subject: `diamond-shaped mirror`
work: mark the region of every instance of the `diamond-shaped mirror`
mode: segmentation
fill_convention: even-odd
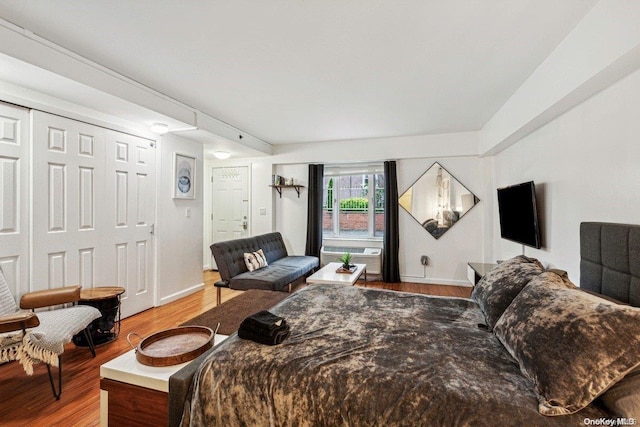
[[[452,227],[470,210],[477,204],[480,200],[444,168],[436,162],[410,187],[398,198],[399,204],[426,230],[437,240]]]

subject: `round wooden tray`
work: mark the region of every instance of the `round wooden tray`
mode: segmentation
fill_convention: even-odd
[[[184,326],[171,329],[160,331],[148,336],[141,340],[137,347],[134,347],[129,337],[133,335],[140,337],[134,333],[130,333],[127,337],[128,342],[136,351],[136,357],[137,361],[145,365],[158,367],[167,366],[183,363],[191,360],[199,356],[213,346],[215,333],[211,328],[200,326]]]

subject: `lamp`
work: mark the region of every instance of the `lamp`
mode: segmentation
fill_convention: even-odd
[[[231,154],[229,152],[225,151],[214,151],[213,154],[215,158],[223,160],[229,158]]]
[[[162,135],[167,133],[169,131],[169,127],[167,124],[161,123],[153,123],[150,128],[151,131],[158,134]]]

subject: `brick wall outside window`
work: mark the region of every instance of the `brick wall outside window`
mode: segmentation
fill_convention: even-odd
[[[343,230],[367,230],[368,226],[368,213],[344,212],[340,212],[340,228]],[[326,211],[323,211],[323,230],[329,230],[333,228],[332,218],[332,214]],[[384,230],[384,213],[375,213],[375,230]]]

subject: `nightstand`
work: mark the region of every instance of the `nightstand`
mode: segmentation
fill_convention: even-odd
[[[479,282],[482,277],[492,269],[497,266],[497,264],[491,263],[477,263],[469,262],[467,265],[467,278],[474,286]]]

